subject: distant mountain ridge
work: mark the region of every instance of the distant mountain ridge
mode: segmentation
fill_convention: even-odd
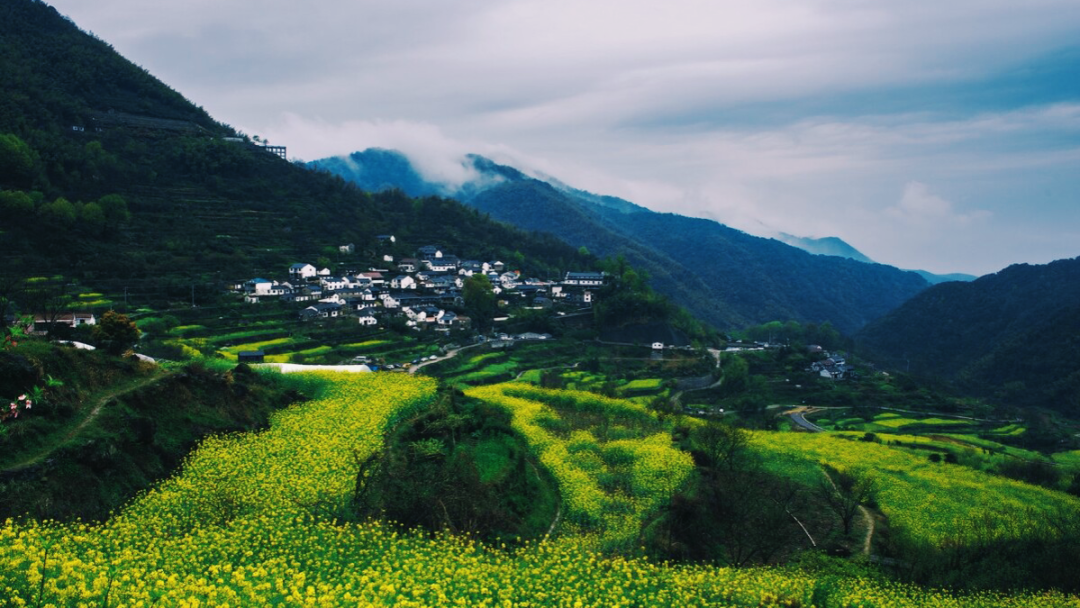
[[[817,255],[824,255],[842,257],[866,263],[873,263],[875,262],[844,241],[837,237],[812,238],[796,236],[781,232],[776,239],[787,244]]]
[[[874,261],[849,244],[837,237],[812,238],[796,236],[780,232],[776,238],[782,242],[813,254],[842,257],[868,263],[875,263]],[[921,276],[930,284],[936,284],[952,281],[971,281],[977,278],[976,276],[962,273],[954,273],[941,275],[922,270],[911,270]]]
[[[423,179],[403,154],[385,150],[366,150],[341,158],[320,160],[310,163],[366,188],[397,187],[414,196],[434,194],[456,198],[496,218],[528,230],[550,232],[572,246],[583,246],[597,255],[623,255],[634,266],[649,273],[656,288],[701,318],[723,329],[783,319],[831,324],[850,334],[925,289],[929,283],[917,274],[882,265],[829,256],[817,256],[775,240],[755,237],[710,220],[658,213],[618,198],[585,192],[549,178],[541,180],[474,154],[462,160],[466,169],[475,172],[477,180],[452,189]],[[379,172],[384,165],[392,170]]]
[[[933,286],[892,312],[862,329],[855,337],[861,349],[880,362],[916,373],[955,381],[967,389],[1017,405],[1036,405],[1059,410],[1073,416],[1080,415],[1080,257],[1041,265],[1015,265],[968,283],[949,283]]]

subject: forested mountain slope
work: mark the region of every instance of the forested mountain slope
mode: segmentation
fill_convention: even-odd
[[[954,380],[969,390],[1019,405],[1037,405],[1080,416],[1080,257],[1041,265],[1016,265],[969,283],[946,283],[930,288],[885,317],[865,327],[856,337],[861,348],[875,359],[925,375]]]
[[[834,257],[814,255],[774,240],[758,238],[713,221],[655,212],[621,199],[588,193],[557,182],[531,178],[518,171],[477,156],[466,157],[466,168],[476,172],[477,179],[449,192],[443,185],[424,180],[402,155],[379,149],[351,154],[347,159],[326,159],[312,163],[368,187],[392,183],[416,193],[445,192],[499,219],[526,229],[549,231],[574,247],[583,246],[598,255],[624,255],[631,264],[648,272],[656,288],[701,318],[721,328],[733,328],[780,319],[822,323],[827,321],[849,334],[910,298],[929,285],[922,277],[887,266]]]
[[[288,162],[213,119],[202,110],[43,3],[32,0],[5,0],[0,6],[0,196],[0,248],[7,263],[3,272],[28,276],[63,275],[106,287],[122,279],[130,287],[151,282],[185,292],[193,282],[206,289],[265,273],[282,272],[288,264],[336,254],[337,246],[353,242],[360,251],[375,249],[377,234],[397,235],[396,255],[411,253],[417,246],[434,242],[466,258],[501,259],[529,273],[554,276],[592,261],[553,237],[532,234],[493,221],[457,202],[432,197],[416,200],[396,190],[370,195],[341,179]]]

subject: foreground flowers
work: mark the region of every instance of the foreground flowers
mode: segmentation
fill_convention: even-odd
[[[388,374],[323,374],[330,384],[321,399],[280,412],[265,432],[207,439],[187,460],[180,474],[141,496],[109,522],[99,525],[8,521],[0,530],[0,606],[112,607],[163,606],[771,606],[953,606],[1080,606],[1077,598],[1051,593],[1004,596],[989,594],[959,597],[897,585],[831,577],[816,580],[807,573],[780,569],[735,570],[709,567],[675,567],[638,559],[605,557],[591,550],[594,541],[586,535],[564,537],[511,550],[487,546],[462,538],[429,538],[379,522],[344,522],[359,460],[381,447],[384,430],[433,399],[435,384],[422,378]],[[659,439],[608,442],[607,449],[633,451],[627,456],[643,463],[632,483],[644,492],[662,493],[669,482],[652,472],[680,470],[679,457],[658,456]],[[590,438],[578,435],[583,454]]]

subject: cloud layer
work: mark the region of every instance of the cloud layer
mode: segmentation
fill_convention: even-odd
[[[308,160],[376,146],[401,149],[415,159],[426,176],[455,184],[470,177],[458,160],[467,151],[485,154],[593,191],[614,194],[657,209],[713,218],[751,232],[841,237],[881,262],[940,271],[990,272],[1013,262],[1041,262],[1080,254],[1073,236],[1080,232],[1080,171],[1080,9],[1074,0],[865,3],[848,0],[783,1],[677,0],[660,4],[635,0],[540,0],[436,2],[432,0],[287,2],[280,0],[193,1],[165,6],[126,0],[56,0],[53,5],[228,123],[288,146],[291,154]]]

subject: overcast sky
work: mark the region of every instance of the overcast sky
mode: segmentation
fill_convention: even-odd
[[[365,0],[189,0],[167,3],[139,0],[53,0],[54,7],[226,123],[289,148],[290,157],[311,160],[373,147],[396,148],[414,157],[431,179],[466,180],[458,159],[471,151],[598,193],[616,195],[657,210],[708,217],[758,235],[839,236],[878,262],[939,272],[989,273],[1016,262],[1040,263],[1080,255],[1080,0],[907,0],[900,2],[793,0],[669,0],[663,3],[634,0],[397,0],[392,2]]]

